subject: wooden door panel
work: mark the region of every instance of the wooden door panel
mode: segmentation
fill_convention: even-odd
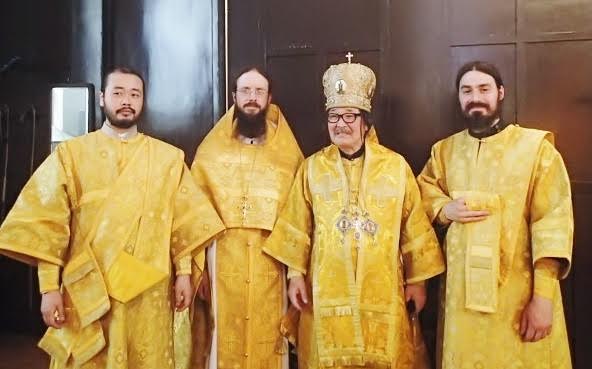
[[[587,73],[592,63],[592,40],[588,41],[574,41],[528,44],[525,48],[525,64],[521,71],[521,84],[519,122],[555,132],[556,144],[566,161],[572,181],[592,181],[592,169],[588,160],[592,157],[592,130],[590,126],[590,118],[592,114],[592,73]]]
[[[588,0],[518,0],[519,29],[521,34],[527,37],[569,38],[592,37],[592,2]]]
[[[447,8],[449,23],[449,32],[450,42],[452,45],[467,44],[479,44],[493,42],[509,38],[516,37],[516,25],[515,20],[516,14],[515,1],[465,0],[447,0]]]
[[[588,291],[592,291],[592,251],[589,246],[592,245],[592,233],[590,226],[592,203],[592,182],[585,183],[573,183],[574,196],[575,234],[573,265],[571,273],[571,293],[564,296],[569,332],[572,343],[572,355],[576,364],[576,369],[582,369],[589,368],[592,361],[592,339],[589,334],[592,330],[592,320],[589,315],[592,310],[592,300]],[[570,301],[565,300],[571,297]]]
[[[268,32],[268,37],[269,53],[274,54],[281,52],[293,52],[317,49],[320,47],[319,32],[323,32],[319,28],[319,24],[313,15],[318,14],[320,10],[320,3],[316,0],[303,0],[299,1],[270,1],[267,6],[268,10],[267,16],[269,29],[274,31]]]
[[[323,0],[318,19],[320,23],[318,28],[320,32],[318,36],[323,39],[327,49],[331,51],[346,49],[379,50],[381,44],[380,36],[383,25],[380,20],[385,1],[335,0]]]
[[[321,75],[318,70],[316,56],[305,56],[277,57],[268,58],[268,65],[270,72],[274,79],[273,94],[273,101],[278,104],[287,118],[303,152],[308,156],[327,143],[327,135],[326,124],[322,114],[323,108],[321,104],[322,100]]]

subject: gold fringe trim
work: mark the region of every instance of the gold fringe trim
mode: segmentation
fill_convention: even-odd
[[[280,333],[282,337],[286,337],[290,343],[297,347],[298,325],[299,325],[300,313],[292,304],[288,309],[287,313],[283,316],[280,322]]]
[[[392,369],[392,364],[387,357],[367,357],[364,355],[341,355],[339,356],[326,356],[319,359],[320,367],[352,366],[367,366],[378,369]]]
[[[286,354],[288,350],[288,346],[286,341],[283,336],[280,336],[276,341],[275,347],[274,350],[275,353],[282,355]]]
[[[322,317],[341,316],[349,316],[353,315],[353,310],[351,306],[336,306],[334,307],[322,307],[319,309],[321,318]]]
[[[347,355],[349,356],[329,357],[320,358],[319,361],[322,367],[348,366],[363,366],[366,364],[363,355]]]

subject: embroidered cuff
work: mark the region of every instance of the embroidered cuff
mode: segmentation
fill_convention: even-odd
[[[291,268],[288,268],[287,277],[288,280],[294,277],[303,277],[303,274],[300,272]]]
[[[537,261],[535,265],[534,276],[534,294],[550,299],[553,299],[558,279],[560,265],[558,261],[551,258],[544,258]]]
[[[191,255],[187,255],[187,256],[180,258],[175,264],[176,274],[177,276],[182,275],[191,275],[192,273],[192,264],[191,266],[192,260]]]
[[[38,261],[38,277],[39,281],[40,293],[59,290],[60,267],[54,264],[42,261]]]

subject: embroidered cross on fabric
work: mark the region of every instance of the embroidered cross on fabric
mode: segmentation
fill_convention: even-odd
[[[248,197],[246,196],[242,196],[241,199],[241,203],[238,207],[242,214],[242,221],[245,222],[247,217],[248,212],[252,209],[252,207],[248,202]]]

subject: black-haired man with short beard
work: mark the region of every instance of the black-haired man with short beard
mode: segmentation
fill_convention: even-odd
[[[224,228],[213,206],[196,186],[184,161],[182,150],[138,132],[137,127],[144,106],[144,81],[139,73],[127,67],[116,67],[106,72],[100,102],[107,118],[100,130],[61,143],[31,177],[0,229],[0,253],[38,266],[43,321],[50,327],[38,346],[51,354],[51,369],[82,368],[112,369],[119,368],[175,369],[173,312],[186,309],[194,298],[190,275],[203,267],[203,246]],[[202,263],[192,264],[193,259]]]
[[[500,116],[506,88],[496,67],[486,62],[474,61],[466,64],[459,70],[456,81],[459,103],[467,129],[438,142],[433,146],[430,158],[418,179],[425,207],[431,220],[447,228],[445,242],[447,269],[441,296],[439,367],[444,369],[483,368],[567,369],[572,368],[558,279],[566,276],[570,268],[573,232],[573,218],[569,179],[561,155],[554,147],[552,133],[506,123]]]
[[[280,333],[280,320],[286,307],[285,272],[280,263],[262,253],[261,248],[276,222],[277,215],[285,201],[296,171],[303,158],[302,154],[286,120],[276,105],[271,104],[272,83],[266,72],[254,67],[247,67],[239,73],[233,87],[234,106],[220,119],[198,148],[192,168],[192,174],[214,204],[228,230],[208,249],[207,260],[210,283],[203,279],[199,294],[204,300],[211,296],[210,305],[215,327],[211,334],[212,348],[203,356],[198,343],[194,350],[194,367],[225,368],[252,368],[287,369],[287,348]]]

